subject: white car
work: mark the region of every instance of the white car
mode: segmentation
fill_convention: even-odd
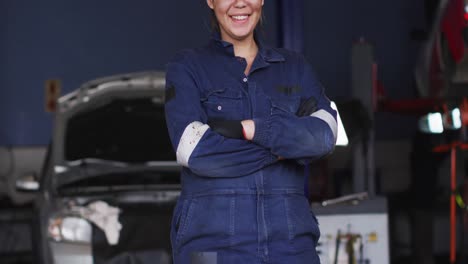
[[[49,264],[150,263],[171,263],[170,230],[173,207],[180,194],[180,166],[176,164],[175,154],[171,146],[165,122],[164,105],[165,75],[161,72],[143,72],[109,77],[88,82],[75,91],[59,99],[54,125],[53,138],[49,148],[39,182],[32,177],[23,177],[16,182],[19,190],[40,192],[36,203],[37,215],[34,234],[39,263]]]

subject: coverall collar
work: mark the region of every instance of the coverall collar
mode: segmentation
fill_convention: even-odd
[[[272,48],[265,46],[258,33],[255,30],[254,37],[256,42],[259,50],[258,51],[262,59],[266,62],[278,62],[285,61],[284,56]],[[211,41],[218,47],[223,48],[226,52],[232,56],[235,56],[234,51],[233,44],[229,42],[222,40],[220,32],[213,30],[211,37]]]

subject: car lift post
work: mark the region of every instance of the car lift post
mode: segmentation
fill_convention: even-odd
[[[456,233],[457,222],[456,217],[456,201],[457,175],[456,166],[457,148],[460,148],[462,150],[468,150],[468,144],[457,141],[451,144],[438,146],[433,149],[434,152],[446,152],[450,151],[450,159],[451,166],[450,181],[450,192],[451,190],[450,199],[450,254],[449,256],[450,262],[448,263],[452,264],[456,263],[456,248],[457,250],[456,242],[457,238]]]
[[[374,46],[368,42],[363,38],[361,38],[353,44],[351,52],[351,57],[352,97],[358,99],[363,105],[372,123],[374,119],[374,112],[376,104],[375,100],[376,78],[377,71],[374,56]],[[356,144],[353,148],[353,191],[356,193],[367,191],[370,197],[376,196],[375,184],[374,137],[374,130],[372,127],[362,135],[359,140],[361,144]]]

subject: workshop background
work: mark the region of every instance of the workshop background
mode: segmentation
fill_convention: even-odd
[[[449,224],[451,155],[442,153],[435,156],[420,150],[419,146],[445,137],[441,135],[429,135],[421,132],[420,127],[422,114],[410,107],[420,105],[421,93],[418,89],[415,74],[422,53],[436,20],[436,9],[445,0],[362,0],[356,1],[334,0],[266,0],[264,8],[265,22],[262,34],[270,46],[290,48],[302,52],[315,69],[331,100],[348,107],[347,102],[359,102],[366,113],[355,130],[369,128],[363,144],[350,142],[347,146],[337,146],[335,153],[311,169],[309,196],[314,203],[353,194],[366,194],[355,198],[363,203],[378,200],[377,211],[386,217],[382,229],[381,241],[388,238],[388,246],[378,249],[386,252],[387,259],[373,260],[362,263],[467,263],[466,223],[462,217],[467,209],[457,209],[456,244],[456,262],[452,258],[453,235]],[[210,21],[205,1],[101,0],[60,1],[0,0],[0,263],[39,263],[36,243],[38,234],[34,230],[38,193],[17,190],[17,180],[26,175],[41,176],[48,147],[53,137],[55,107],[49,101],[58,97],[49,93],[51,84],[62,95],[75,91],[84,83],[97,78],[135,72],[152,71],[163,71],[167,63],[178,50],[204,45],[210,37]],[[359,70],[371,71],[367,92],[354,87]],[[459,185],[465,178],[463,151],[459,150],[455,159]],[[340,207],[332,208],[322,218],[346,214],[350,211],[341,208],[349,205],[345,203]],[[372,104],[379,100],[394,100],[399,107],[379,108]],[[425,181],[423,173],[414,166],[428,166],[435,177],[427,177],[428,184],[414,185]],[[443,97],[437,97],[428,108],[437,109]],[[350,117],[355,109],[351,107],[348,113],[340,112],[343,119]],[[321,220],[320,209],[316,209],[319,220]],[[365,68],[370,59],[372,68]],[[423,158],[414,157],[420,152]]]

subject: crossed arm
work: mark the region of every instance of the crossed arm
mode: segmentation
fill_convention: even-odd
[[[175,96],[165,104],[167,125],[173,146],[176,152],[178,162],[201,176],[212,177],[235,177],[250,174],[282,159],[294,159],[301,163],[320,158],[332,151],[336,140],[336,112],[331,109],[329,101],[323,93],[323,89],[313,89],[308,98],[302,102],[297,113],[291,113],[278,109],[272,108],[272,115],[262,119],[236,121],[226,120],[219,122],[210,121],[199,102],[198,88],[189,67],[182,63],[169,63],[166,78],[167,87],[176,87]],[[304,85],[314,85],[315,78],[306,74],[303,79]]]

